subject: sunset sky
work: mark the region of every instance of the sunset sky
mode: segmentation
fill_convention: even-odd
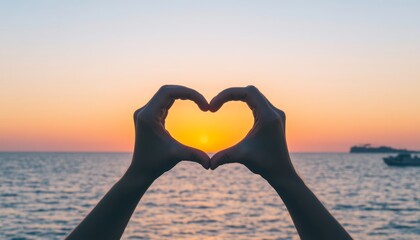
[[[372,1],[235,1],[1,1],[0,6],[0,151],[132,151],[134,139],[132,113],[147,102],[162,84],[179,84],[194,88],[209,100],[223,89],[234,86],[255,85],[279,108],[287,113],[287,137],[290,150],[296,152],[348,151],[350,145],[366,143],[416,149],[420,148],[420,1]],[[240,140],[252,125],[252,112],[241,102],[229,103],[217,113],[202,113],[192,102],[178,101],[168,115],[167,128],[175,138],[185,143],[213,153]]]

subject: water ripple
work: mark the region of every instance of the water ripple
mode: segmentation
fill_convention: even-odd
[[[267,182],[240,165],[234,164],[220,167],[215,171],[206,171],[196,164],[183,162],[157,180],[143,197],[124,234],[122,239],[299,239],[289,215],[281,200]],[[105,193],[125,171],[131,158],[130,154],[114,153],[0,153],[0,239],[61,239],[69,233],[96,204]],[[418,179],[420,168],[394,168],[386,166],[381,160],[384,155],[344,154],[295,154],[291,157],[297,169],[305,181],[327,207],[356,239],[420,239],[420,183]]]

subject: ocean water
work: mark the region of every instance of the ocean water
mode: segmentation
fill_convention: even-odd
[[[122,239],[299,239],[289,215],[281,200],[270,186],[260,177],[255,175],[239,164],[224,165],[215,171],[207,171],[197,164],[186,162],[182,162],[155,182],[141,200],[124,234]],[[89,212],[107,191],[123,174],[130,162],[131,154],[127,153],[0,153],[0,239],[63,239]],[[356,239],[420,239],[420,167],[389,167],[383,163],[381,154],[314,154],[292,154],[292,160],[299,173],[308,185],[332,213]]]

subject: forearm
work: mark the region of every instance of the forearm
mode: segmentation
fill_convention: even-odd
[[[293,173],[290,177],[280,179],[271,179],[269,182],[274,188],[282,199],[286,206],[292,218],[301,239],[351,239],[350,235],[345,230],[338,222],[328,211],[317,198],[314,194],[305,184],[297,174]]]
[[[89,214],[73,231],[68,237],[67,239],[120,239],[129,220],[137,205],[141,198],[153,181],[139,177],[134,172],[129,169],[125,174],[109,191]]]

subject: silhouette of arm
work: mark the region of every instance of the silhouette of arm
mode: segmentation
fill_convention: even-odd
[[[141,198],[148,188],[157,178],[183,160],[187,160],[197,162],[207,169],[209,168],[210,164],[208,155],[201,151],[184,145],[178,142],[170,136],[163,126],[169,109],[176,99],[188,99],[194,101],[204,111],[208,111],[208,104],[204,97],[194,90],[180,86],[163,86],[152,98],[145,106],[134,112],[135,136],[135,143],[133,157],[132,161],[127,171],[124,175],[109,191],[88,215],[72,232],[66,239],[119,239],[122,235],[127,224],[137,205]]]
[[[252,128],[245,138],[239,143],[214,155],[211,160],[211,168],[214,169],[221,165],[229,163],[240,163],[244,165],[253,172],[262,176],[277,192],[285,204],[292,218],[301,239],[352,239],[346,231],[328,211],[300,178],[296,172],[290,160],[285,134],[285,113],[273,106],[258,89],[252,86],[244,88],[233,88],[227,89],[218,94],[210,103],[210,110],[213,112],[217,111],[225,102],[232,101],[242,101],[246,102],[252,111],[254,116],[254,124]]]
[[[282,199],[286,206],[292,218],[296,228],[302,240],[303,239],[351,239],[350,235],[345,230],[338,222],[328,211],[317,198],[313,192],[309,189],[299,177],[296,175],[285,179],[273,179],[267,180],[276,191]]]

